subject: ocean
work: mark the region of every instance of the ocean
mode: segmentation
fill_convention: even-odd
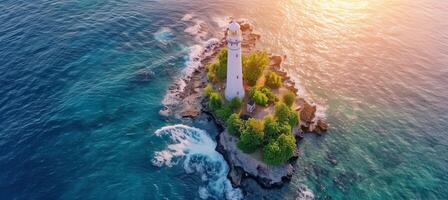
[[[261,1],[242,0],[192,1],[181,0],[151,1],[120,0],[100,1],[2,0],[0,4],[0,172],[0,199],[297,199],[311,197],[321,199],[448,199],[448,2],[432,0],[361,0],[303,1],[299,0]],[[318,114],[324,116],[330,124],[329,132],[322,136],[309,134],[299,143],[300,154],[292,180],[282,188],[261,190],[244,195],[240,189],[231,187],[226,175],[228,167],[221,155],[214,150],[217,128],[206,119],[191,120],[160,116],[158,112],[163,106],[167,89],[172,83],[189,74],[197,65],[192,58],[200,53],[204,43],[213,38],[218,38],[230,17],[248,19],[262,36],[258,48],[287,56],[285,68],[297,83],[299,94],[319,104]]]

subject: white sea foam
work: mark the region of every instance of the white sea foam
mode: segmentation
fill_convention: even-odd
[[[205,185],[198,188],[199,197],[203,199],[211,198],[220,199],[242,199],[243,196],[241,190],[233,188],[230,182],[227,178],[228,166],[222,155],[215,151],[216,144],[206,132],[200,129],[179,124],[180,125],[166,126],[159,129],[155,132],[156,136],[166,139],[168,144],[165,150],[155,152],[152,162],[155,166],[166,166],[170,167],[181,162],[186,173],[199,174]]]
[[[173,85],[172,85],[174,89],[170,89],[165,96],[162,102],[165,106],[173,106],[179,103],[180,99],[178,98],[179,94],[183,92],[185,88],[187,83],[191,78],[193,73],[196,69],[202,65],[202,60],[209,57],[213,55],[213,49],[219,44],[219,40],[215,38],[211,38],[200,45],[199,44],[195,45],[189,47],[189,52],[188,59],[186,63],[186,67],[182,71],[180,75]]]
[[[229,23],[229,21],[232,19],[229,17],[214,17],[212,18],[214,22],[218,25],[219,28],[226,28]]]
[[[186,14],[180,19],[183,21],[189,21],[193,19],[194,15],[192,14],[186,13],[188,14]]]
[[[308,188],[304,185],[301,185],[299,188],[299,193],[296,198],[296,200],[314,200],[315,198],[314,193]]]
[[[298,75],[293,75],[291,76],[290,76],[292,81],[294,82],[294,87],[298,90],[296,94],[300,97],[304,97],[306,99],[310,102],[316,105],[316,111],[315,115],[316,119],[325,119],[326,117],[326,109],[327,109],[324,103],[320,102],[315,102],[311,96],[307,93],[303,85],[301,80]],[[293,74],[294,73],[288,72],[289,75]],[[317,124],[315,124],[311,126],[315,126]]]
[[[161,27],[158,31],[153,34],[155,40],[165,45],[171,42],[172,39],[174,35],[171,29],[167,27]]]

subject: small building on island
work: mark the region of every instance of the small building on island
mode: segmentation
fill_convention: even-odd
[[[247,109],[246,109],[248,113],[252,113],[254,111],[256,106],[255,101],[251,99],[247,104]]]

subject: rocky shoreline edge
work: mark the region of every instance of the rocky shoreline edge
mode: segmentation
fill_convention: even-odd
[[[286,182],[291,180],[294,169],[293,164],[298,158],[298,149],[296,149],[295,155],[287,162],[278,166],[269,166],[262,161],[240,151],[236,146],[238,139],[225,131],[225,123],[217,118],[208,108],[208,101],[203,94],[203,90],[208,83],[206,70],[205,66],[215,58],[220,50],[226,46],[225,36],[226,30],[223,37],[219,40],[216,39],[207,41],[201,53],[191,59],[199,64],[192,72],[170,86],[164,100],[164,106],[159,113],[164,116],[169,116],[173,115],[179,118],[190,118],[194,119],[201,115],[206,115],[213,120],[219,131],[216,137],[217,145],[215,150],[222,154],[229,166],[229,172],[227,176],[231,182],[233,187],[244,187],[245,180],[250,179],[254,179],[262,188],[271,188],[280,187]],[[303,137],[304,133],[312,132],[319,134],[327,130],[328,124],[322,119],[316,116],[316,105],[300,97],[296,100],[299,106],[295,109],[300,112],[300,119],[299,128],[293,132],[298,142]],[[243,39],[242,45],[243,53],[248,53],[255,50],[256,43],[261,38],[260,34],[254,33],[254,26],[246,20],[237,20],[241,27]],[[269,67],[283,78],[285,87],[297,94],[298,89],[295,86],[295,82],[289,77],[286,71],[282,68],[282,64],[286,56],[274,55],[270,55],[270,62]]]

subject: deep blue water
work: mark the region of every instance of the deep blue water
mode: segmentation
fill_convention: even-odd
[[[319,200],[329,195],[336,199],[448,199],[448,45],[447,3],[436,1],[330,1],[326,2],[286,1],[273,2],[231,1],[54,1],[49,0],[23,1],[0,1],[0,186],[0,199],[197,199],[204,196],[204,188],[211,193],[210,197],[222,198],[226,195],[212,190],[226,182],[221,177],[208,174],[208,180],[201,180],[204,173],[188,174],[183,162],[186,156],[194,159],[188,166],[212,166],[212,171],[226,169],[222,159],[207,148],[195,152],[193,146],[184,145],[182,149],[194,152],[174,159],[179,161],[171,166],[153,166],[154,155],[176,142],[172,138],[154,135],[158,129],[169,126],[170,134],[191,134],[197,129],[169,125],[182,124],[203,129],[213,138],[217,131],[205,121],[184,121],[159,116],[158,112],[169,84],[176,80],[187,65],[192,46],[219,34],[220,24],[229,16],[249,18],[263,36],[260,47],[289,56],[285,67],[300,83],[303,93],[318,102],[332,127],[327,135],[320,137],[309,135],[300,143],[301,151],[297,170],[291,183],[282,188],[253,195],[246,198],[293,199],[298,193],[297,188],[307,187]],[[199,19],[208,25],[207,34],[201,38],[184,30],[197,24]],[[204,134],[194,135],[200,144],[214,145]],[[333,158],[339,162],[335,167],[327,161]],[[182,21],[186,14],[191,14],[193,19]]]

